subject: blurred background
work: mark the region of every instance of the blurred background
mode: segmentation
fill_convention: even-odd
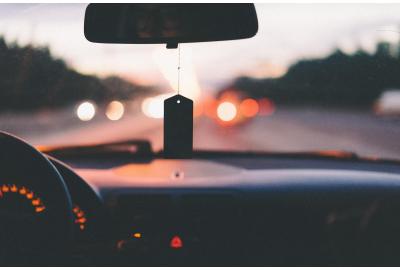
[[[254,39],[181,45],[181,93],[195,101],[194,147],[198,149],[277,151],[300,151],[345,150],[372,157],[400,158],[400,4],[255,4],[259,20],[259,32]],[[109,45],[88,43],[83,34],[85,4],[0,4],[0,130],[11,132],[37,145],[73,145],[131,139],[150,139],[155,150],[162,149],[162,130],[163,100],[177,92],[177,80],[178,50],[167,50],[164,45]]]

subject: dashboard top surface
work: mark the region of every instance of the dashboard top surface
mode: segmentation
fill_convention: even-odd
[[[118,165],[103,169],[79,167],[72,168],[97,191],[126,188],[160,188],[164,189],[185,188],[212,188],[263,189],[267,188],[274,189],[278,188],[299,187],[303,189],[337,187],[351,187],[355,189],[376,188],[391,188],[400,186],[399,166],[390,165],[381,165],[343,162],[320,162],[306,166],[298,166],[306,161],[274,160],[264,160],[265,164],[271,165],[263,169],[257,168],[247,168],[224,161],[199,159],[179,160],[156,159],[145,163],[129,163]]]

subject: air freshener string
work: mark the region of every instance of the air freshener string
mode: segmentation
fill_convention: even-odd
[[[178,68],[177,66],[178,73],[178,77],[177,90],[178,96],[180,93],[180,68],[181,68],[180,64],[180,60],[181,54],[180,46],[178,43]]]

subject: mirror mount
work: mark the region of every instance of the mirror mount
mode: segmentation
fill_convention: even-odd
[[[179,44],[180,43],[174,42],[170,42],[166,44],[166,48],[169,49],[177,49]]]

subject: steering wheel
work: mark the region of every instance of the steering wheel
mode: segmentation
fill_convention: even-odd
[[[20,139],[4,132],[0,132],[0,265],[52,264],[52,260],[59,260],[69,249],[73,234],[73,219],[71,198],[61,175],[49,160],[32,146]]]

